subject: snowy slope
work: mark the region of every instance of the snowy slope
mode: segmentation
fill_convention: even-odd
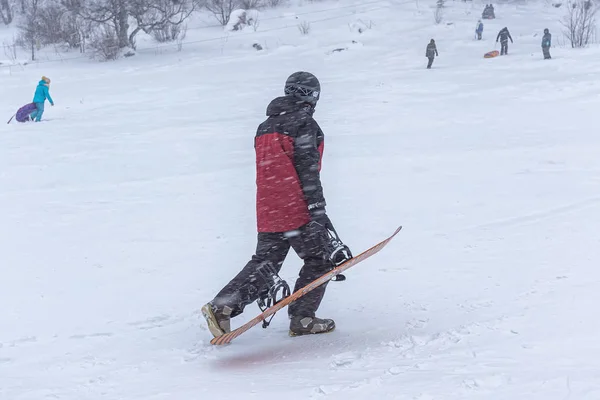
[[[226,40],[202,42],[157,56],[150,51],[113,63],[96,63],[81,59],[0,70],[0,107],[6,114],[27,102],[40,75],[51,76],[55,108],[47,107],[44,124],[0,124],[0,400],[70,399],[332,399],[505,400],[600,399],[600,323],[596,317],[600,294],[600,189],[600,138],[595,127],[600,96],[600,47],[577,51],[554,47],[552,61],[543,61],[539,44],[544,27],[559,37],[559,10],[541,5],[498,5],[496,21],[486,22],[483,42],[473,41],[473,32],[482,4],[449,3],[445,25],[435,26],[429,4],[394,1],[337,9],[348,4],[340,1],[273,10],[257,31],[230,35]],[[226,347],[213,348],[198,309],[247,262],[255,246],[253,134],[270,99],[281,94],[284,80],[291,72],[304,69],[315,73],[323,83],[322,98],[315,115],[327,135],[322,177],[331,217],[345,242],[357,253],[404,225],[398,237],[377,256],[349,271],[347,282],[331,284],[319,314],[336,319],[337,331],[325,336],[288,338],[285,314],[277,315],[267,331],[257,326]],[[486,60],[481,55],[494,48],[495,33],[507,25],[515,40],[508,57]],[[433,36],[441,53],[432,70],[425,70],[424,47]],[[301,263],[291,254],[281,274],[292,282]],[[299,35],[295,13],[306,13],[298,18],[315,22],[308,37]],[[358,19],[375,23],[362,35],[348,29]],[[217,38],[221,31],[209,30],[198,35]],[[254,305],[235,325],[255,315]],[[255,41],[266,46],[262,53],[250,48]]]

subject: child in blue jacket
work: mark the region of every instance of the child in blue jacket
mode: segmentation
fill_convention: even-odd
[[[477,40],[481,40],[482,38],[482,34],[484,27],[483,22],[482,24],[481,20],[478,20],[478,21],[475,32],[476,32]]]
[[[34,95],[33,102],[36,106],[36,110],[30,114],[30,118],[38,122],[40,121],[44,112],[44,106],[46,99],[49,101],[52,106],[54,106],[53,100],[49,92],[49,87],[51,80],[43,75],[37,87]]]

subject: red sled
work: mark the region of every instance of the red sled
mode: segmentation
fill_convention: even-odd
[[[495,50],[485,53],[484,58],[492,58],[496,57],[500,54],[499,51]]]

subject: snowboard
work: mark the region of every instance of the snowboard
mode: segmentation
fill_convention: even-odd
[[[399,226],[392,235],[357,256],[354,257],[328,272],[294,293],[267,309],[259,315],[238,328],[221,336],[212,339],[210,343],[214,345],[221,345],[228,344],[236,338],[251,328],[275,314],[275,313],[309,292],[340,274],[344,271],[377,253],[391,241],[401,230],[403,226]]]

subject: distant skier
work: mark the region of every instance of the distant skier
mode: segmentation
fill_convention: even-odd
[[[507,27],[504,27],[504,28],[500,30],[497,36],[496,43],[500,40],[501,46],[501,55],[507,55],[508,53],[508,40],[510,39],[511,43],[514,43],[509,31],[508,31]]]
[[[434,39],[431,39],[430,43],[427,45],[426,50],[426,56],[428,59],[427,69],[430,69],[433,63],[435,56],[439,56],[436,45]]]
[[[547,29],[544,29],[544,35],[542,39],[542,49],[544,57],[544,59],[551,59],[550,51],[551,43],[551,34],[549,33],[549,29],[545,28]]]
[[[476,32],[477,40],[481,40],[482,38],[482,34],[484,27],[484,26],[481,20],[478,20],[478,21],[475,32]]]
[[[218,337],[230,331],[230,319],[242,313],[245,307],[255,301],[266,302],[278,288],[282,281],[278,274],[291,246],[304,263],[293,291],[297,291],[352,256],[348,247],[341,242],[325,210],[326,205],[320,178],[320,168],[325,136],[313,116],[321,92],[320,84],[315,76],[307,72],[297,72],[288,77],[284,90],[285,96],[275,98],[267,108],[267,119],[258,127],[254,143],[256,156],[257,212],[258,243],[255,255],[238,274],[218,293],[214,299],[201,308],[212,336]],[[288,311],[290,319],[289,335],[294,336],[329,332],[335,328],[334,320],[317,318],[315,315],[328,285],[324,284],[290,304]]]
[[[34,95],[33,101],[36,105],[36,109],[30,114],[30,118],[38,123],[40,121],[44,112],[44,106],[46,99],[49,101],[52,106],[54,106],[53,100],[49,92],[49,87],[51,80],[43,75],[39,82]]]

